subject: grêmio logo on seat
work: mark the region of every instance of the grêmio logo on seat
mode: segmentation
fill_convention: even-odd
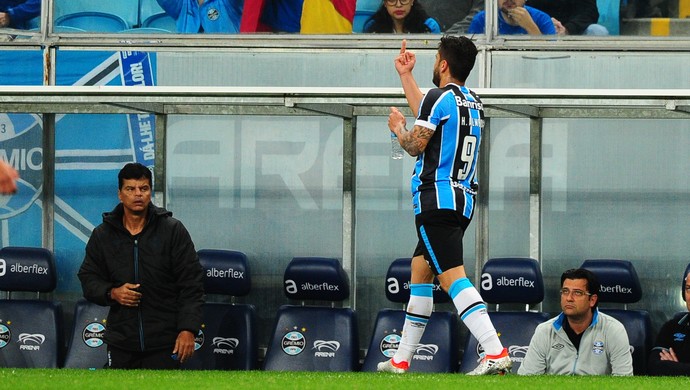
[[[632,294],[632,288],[619,285],[611,286],[607,286],[601,285],[600,288],[600,292],[609,293],[615,293]]]
[[[206,277],[226,278],[239,279],[244,279],[244,271],[239,271],[232,268],[224,269],[218,269],[214,267],[208,269],[206,273]]]
[[[13,273],[20,273],[33,274],[48,275],[48,268],[41,266],[37,264],[25,265],[18,262],[13,264],[11,264],[8,268],[6,260],[0,258],[0,276],[4,276],[9,268],[9,271]]]

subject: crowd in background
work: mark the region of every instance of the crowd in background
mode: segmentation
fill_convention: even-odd
[[[160,10],[168,15],[177,33],[255,33],[259,32],[335,34],[358,33],[436,33],[463,34],[484,33],[485,19],[485,0],[240,0],[155,0]],[[500,34],[561,35],[606,35],[610,32],[598,22],[600,11],[597,7],[597,0],[491,0],[497,2],[498,9],[497,16]],[[41,0],[0,0],[0,27],[28,29],[30,20],[40,17]],[[621,0],[619,11],[622,18],[672,17],[675,10],[671,0]],[[62,0],[56,0],[56,9]]]

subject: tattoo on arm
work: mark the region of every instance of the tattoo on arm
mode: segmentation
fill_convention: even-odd
[[[405,136],[401,138],[401,144],[404,149],[412,156],[416,156],[422,153],[425,149],[427,145],[429,140],[433,135],[434,131],[425,127],[415,125],[411,131],[405,133]]]

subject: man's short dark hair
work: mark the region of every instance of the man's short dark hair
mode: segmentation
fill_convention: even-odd
[[[597,277],[594,273],[589,270],[582,268],[575,269],[570,269],[564,272],[561,277],[561,286],[563,286],[564,281],[567,279],[587,279],[587,289],[589,293],[593,295],[598,293],[600,289],[600,285],[599,281]]]
[[[561,288],[566,279],[585,279],[587,282],[587,292],[592,295],[598,294],[600,290],[600,285],[599,281],[597,277],[594,273],[587,269],[581,268],[575,269],[570,269],[564,272],[561,277]],[[593,308],[594,310],[598,305],[598,298]]]
[[[147,179],[152,188],[152,174],[150,169],[143,165],[139,163],[128,163],[121,169],[118,175],[118,189],[122,189],[123,183],[124,180],[137,179]]]
[[[476,58],[478,52],[476,47],[472,40],[464,36],[445,35],[440,40],[438,49],[440,58],[448,63],[451,75],[461,82],[465,82],[474,66]]]

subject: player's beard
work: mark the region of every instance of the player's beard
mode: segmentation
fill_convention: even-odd
[[[438,69],[434,67],[432,80],[433,84],[437,87],[440,87],[440,73]]]

